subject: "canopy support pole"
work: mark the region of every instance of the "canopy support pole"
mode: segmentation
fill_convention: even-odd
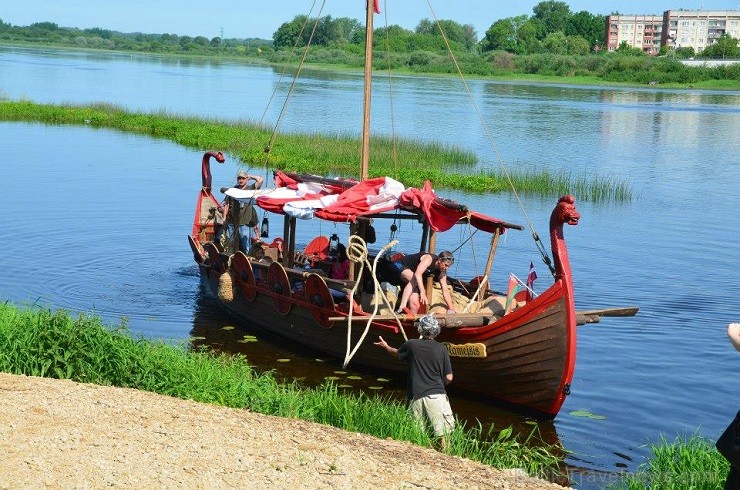
[[[500,228],[496,228],[496,229],[492,236],[491,240],[491,244],[487,261],[485,268],[484,277],[488,278],[492,267],[500,236],[501,236],[501,232]],[[478,300],[481,301],[484,297],[485,291],[489,288],[479,288],[478,295]]]

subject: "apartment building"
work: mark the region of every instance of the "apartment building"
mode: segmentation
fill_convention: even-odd
[[[727,34],[736,39],[740,39],[740,11],[736,10],[705,10],[694,11],[686,10],[667,10],[662,16],[652,15],[610,15],[606,17],[605,46],[610,52],[616,50],[623,41],[632,47],[638,48],[651,55],[658,54],[661,46],[666,46],[670,48],[693,47],[696,52],[700,52],[715,42],[722,34]]]
[[[641,49],[646,53],[653,55],[658,54],[660,49],[663,29],[663,16],[653,15],[609,15],[606,19],[606,23],[605,46],[608,51],[613,51],[617,49],[621,43],[626,42],[629,46]]]
[[[710,11],[669,10],[664,12],[663,19],[664,30],[661,43],[671,48],[693,47],[696,52],[700,52],[715,42],[722,34],[727,34],[736,39],[740,39],[740,11]]]

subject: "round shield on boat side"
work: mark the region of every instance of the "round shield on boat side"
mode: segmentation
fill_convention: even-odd
[[[270,263],[267,273],[267,282],[268,286],[272,292],[272,302],[276,311],[282,315],[287,315],[290,311],[292,306],[291,289],[287,274],[281,264],[277,262]]]
[[[221,273],[225,272],[226,268],[226,264],[224,264],[221,258],[220,254],[216,245],[211,242],[209,242],[204,245],[204,249],[206,252],[212,269],[216,272]]]
[[[305,292],[307,301],[312,305],[310,308],[311,313],[317,323],[324,328],[332,328],[333,322],[328,319],[334,312],[334,301],[327,285],[323,278],[319,274],[311,273],[305,278]]]
[[[257,295],[257,291],[255,278],[251,263],[247,257],[243,252],[239,251],[234,254],[232,260],[231,267],[236,285],[238,286],[244,298],[249,301],[254,301]]]
[[[204,262],[206,258],[206,253],[202,246],[198,241],[194,240],[192,236],[188,235],[188,241],[190,245],[193,255],[195,261],[200,264]]]
[[[330,241],[328,237],[324,236],[318,236],[309,242],[304,251],[304,253],[309,259],[314,260],[326,260],[328,256],[329,251]]]

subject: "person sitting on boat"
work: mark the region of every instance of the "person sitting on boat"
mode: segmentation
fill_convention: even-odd
[[[393,263],[399,271],[399,277],[401,282],[395,285],[404,286],[398,308],[399,314],[408,306],[412,314],[416,314],[422,306],[428,303],[427,295],[424,284],[424,276],[432,275],[435,280],[439,282],[444,300],[448,308],[447,313],[456,313],[455,306],[448,287],[447,276],[447,271],[454,261],[452,253],[445,250],[438,255],[427,253],[421,253],[406,255]]]
[[[446,436],[454,430],[455,421],[445,388],[453,379],[450,357],[446,347],[434,339],[442,332],[438,322],[431,314],[420,318],[415,324],[420,335],[420,339],[410,339],[399,348],[391,347],[380,335],[374,344],[401,361],[406,361],[409,367],[407,389],[409,407],[414,417],[423,427],[427,418],[432,427],[435,435],[439,440],[442,450],[446,450]]]
[[[250,250],[248,255],[254,259],[254,262],[260,262],[265,263],[267,262],[267,258],[265,254],[265,250],[262,243],[258,242],[253,244]],[[254,273],[255,280],[259,281],[261,277],[261,269],[254,265],[252,265],[253,275]]]
[[[250,227],[254,234],[255,238],[259,239],[258,220],[257,212],[252,204],[244,204],[227,196],[223,203],[226,227],[222,229],[222,237],[233,237],[235,217],[231,213],[238,213],[236,220],[238,227],[240,250],[247,254],[250,250],[250,245],[251,241],[250,232]],[[236,178],[237,182],[234,188],[245,190],[252,190],[259,189],[263,182],[263,178],[257,175],[250,175],[244,170],[240,170],[237,174]]]
[[[332,261],[329,273],[329,277],[333,279],[343,280],[348,279],[349,275],[350,262],[347,254],[346,245],[339,243],[337,246],[336,256],[332,260]]]

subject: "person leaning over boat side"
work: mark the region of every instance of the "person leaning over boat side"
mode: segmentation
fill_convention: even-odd
[[[454,261],[452,253],[448,251],[443,251],[438,256],[430,253],[421,253],[406,255],[394,263],[400,271],[400,277],[404,284],[398,310],[400,314],[408,303],[411,313],[416,314],[422,305],[427,304],[428,300],[424,284],[424,275],[431,274],[440,284],[443,297],[448,309],[447,313],[456,313],[447,282],[447,271]]]
[[[374,344],[382,348],[401,361],[406,361],[409,368],[407,386],[407,393],[410,409],[416,419],[423,427],[426,419],[430,423],[443,451],[446,449],[446,436],[454,429],[455,421],[446,392],[445,386],[453,381],[453,376],[449,354],[446,347],[435,340],[441,330],[438,322],[431,314],[419,318],[415,325],[421,337],[417,339],[410,339],[399,348],[391,347],[380,335]]]
[[[226,225],[222,230],[229,237],[233,236],[234,220],[230,213],[235,211],[238,212],[238,229],[240,244],[240,250],[247,254],[250,250],[250,228],[252,229],[255,237],[259,238],[259,231],[257,227],[257,223],[258,217],[253,205],[249,204],[241,204],[238,201],[227,196],[223,203],[225,221]],[[234,188],[245,190],[255,190],[260,188],[263,182],[263,177],[248,174],[245,170],[240,170],[237,174],[236,178],[237,182]]]

